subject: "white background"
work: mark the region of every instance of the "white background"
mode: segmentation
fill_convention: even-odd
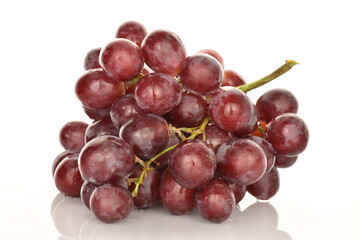
[[[313,1],[273,0],[240,1],[234,0],[210,1],[48,1],[33,0],[29,1],[1,1],[0,6],[0,117],[0,239],[228,239],[360,239],[359,220],[360,213],[359,146],[359,62],[360,48],[359,25],[360,19],[358,1],[344,0],[340,1],[324,0]],[[285,75],[266,86],[248,94],[254,101],[268,89],[276,87],[286,88],[294,93],[300,104],[299,115],[307,122],[311,135],[309,146],[292,168],[280,170],[281,178],[281,190],[268,204],[256,203],[255,199],[248,194],[230,219],[221,224],[206,223],[195,214],[180,217],[170,216],[163,210],[136,211],[124,222],[108,225],[95,220],[77,200],[63,199],[54,186],[50,170],[53,159],[63,150],[58,141],[58,131],[67,121],[78,120],[90,122],[82,111],[80,104],[74,93],[74,84],[83,71],[83,58],[90,49],[102,46],[113,39],[118,25],[129,20],[139,21],[150,31],[164,29],[173,31],[182,39],[189,55],[205,48],[215,49],[223,56],[226,68],[235,70],[244,76],[249,83],[273,71],[287,59],[293,59],[300,63]]]

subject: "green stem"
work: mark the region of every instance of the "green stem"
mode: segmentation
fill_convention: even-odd
[[[140,73],[138,76],[131,80],[124,83],[125,85],[125,89],[127,89],[131,86],[137,83],[141,78],[145,76],[144,74]]]
[[[247,92],[251,90],[259,87],[277,78],[282,75],[288,71],[294,66],[298,64],[299,63],[293,60],[286,60],[284,64],[276,70],[270,74],[254,82],[236,87],[240,90],[246,93]]]

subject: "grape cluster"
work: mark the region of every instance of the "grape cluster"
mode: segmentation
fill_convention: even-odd
[[[144,26],[137,22],[130,21],[122,24],[116,32],[116,38],[103,47],[91,50],[86,56],[84,64],[85,72],[76,82],[75,91],[85,113],[92,120],[91,124],[78,121],[67,122],[60,130],[60,142],[65,150],[57,156],[53,163],[52,171],[56,187],[66,196],[79,197],[98,219],[104,222],[116,222],[127,217],[134,207],[144,209],[160,203],[172,214],[181,215],[196,209],[203,218],[212,222],[221,222],[228,218],[234,207],[248,192],[258,199],[267,200],[274,196],[279,188],[279,174],[277,168],[286,168],[294,164],[298,156],[307,146],[309,134],[306,124],[297,116],[298,102],[294,95],[285,89],[274,89],[265,93],[253,104],[246,92],[276,78],[290,69],[296,62],[290,60],[269,76],[249,84],[235,71],[224,69],[224,61],[217,51],[205,49],[188,57],[183,43],[177,35],[169,31],[159,30],[148,33]]]

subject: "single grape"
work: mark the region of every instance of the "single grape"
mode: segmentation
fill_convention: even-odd
[[[134,197],[134,205],[138,208],[148,208],[156,204],[160,201],[159,193],[159,189],[161,178],[161,176],[157,169],[152,169],[154,170],[149,171],[146,173],[146,177],[143,183],[139,187],[137,196]],[[129,178],[136,178],[140,177],[141,174],[143,169],[140,165],[136,165],[132,173]],[[135,183],[131,183],[128,188],[131,193],[133,191],[135,187]]]
[[[188,128],[199,126],[207,116],[207,101],[203,98],[184,91],[182,95],[180,103],[170,111],[170,115],[171,119],[176,126],[183,127],[190,127]]]
[[[246,187],[245,185],[241,185],[229,182],[230,181],[223,180],[222,181],[226,183],[234,195],[235,199],[235,204],[238,204],[244,197],[246,193]]]
[[[151,73],[141,78],[136,85],[135,90],[135,98],[137,103],[140,108],[149,113],[159,115],[163,115],[171,110],[180,103],[181,99],[181,87],[174,77],[161,73]]]
[[[225,142],[232,140],[235,138],[233,134],[219,128],[214,124],[210,124],[206,126],[205,131],[206,138],[206,142],[210,148],[212,148],[214,151],[216,153],[220,145]],[[199,139],[202,139],[202,135],[199,135],[195,138]]]
[[[254,107],[248,96],[240,90],[233,87],[221,87],[221,89],[214,93],[211,98],[209,105],[209,113],[212,119],[217,126],[226,131],[232,132],[241,130],[248,127],[247,125],[253,120],[254,114]]]
[[[166,120],[159,116],[151,114],[142,114],[144,115],[139,115],[131,119],[123,124],[120,130],[120,137],[130,145],[134,152],[136,156],[143,160],[149,159],[154,156],[158,153],[165,148],[169,140],[169,131],[168,126]]]
[[[141,23],[133,21],[127,21],[120,25],[118,29],[117,30],[115,37],[118,38],[125,38],[133,42],[139,46],[140,47],[142,42],[144,38],[147,34],[147,30],[146,29]]]
[[[86,131],[85,132],[85,142],[87,143],[91,140],[99,136],[108,135],[118,136],[119,130],[113,123],[111,119],[109,117],[107,118],[103,118],[95,121],[87,127]]]
[[[161,173],[165,172],[164,171],[168,166],[168,161],[174,149],[167,152],[156,159],[156,163],[151,164]],[[166,149],[179,143],[179,138],[174,134],[172,134],[171,133],[170,138],[165,148],[163,149]]]
[[[163,205],[171,214],[178,215],[182,215],[187,213],[191,211],[195,206],[195,190],[191,189],[185,188],[178,184],[173,178],[168,170],[165,170],[162,177],[159,190],[160,196],[161,201]]]
[[[100,136],[87,143],[82,150],[79,157],[79,168],[83,179],[97,184],[101,184],[109,182],[117,182],[128,177],[133,171],[135,164],[135,158],[134,153],[130,146],[124,141],[118,137],[106,135],[104,136]]]
[[[257,130],[259,122],[259,115],[257,110],[254,106],[254,113],[250,121],[246,123],[243,127],[233,132],[234,134],[235,135],[239,137],[244,137],[252,134],[253,132]]]
[[[278,168],[287,168],[292,166],[293,165],[294,165],[298,158],[298,156],[288,156],[280,154],[276,154],[275,159],[275,166]]]
[[[287,113],[277,117],[267,125],[265,136],[266,138],[273,146],[276,149],[277,153],[289,156],[295,156],[299,154],[304,151],[307,145],[309,138],[309,132],[307,127],[304,121],[294,113]]]
[[[60,129],[59,138],[61,144],[64,148],[66,150],[73,153],[79,153],[82,148],[85,144],[84,139],[86,129],[88,126],[88,124],[84,122],[78,121],[72,121],[67,123]]]
[[[165,73],[172,76],[176,76],[180,72],[181,64],[186,57],[186,51],[184,46],[182,42],[179,37],[175,34],[171,32],[162,30],[157,30],[148,34],[144,39],[141,46],[144,56],[146,64],[155,72]]]
[[[256,103],[256,107],[260,115],[260,119],[266,121],[264,122],[269,122],[278,116],[284,113],[297,113],[298,109],[298,102],[296,98],[290,91],[284,89],[276,88],[278,89],[273,89],[266,92],[258,99]]]
[[[114,101],[125,93],[124,84],[107,76],[102,69],[94,69],[86,72],[79,78],[76,84],[75,89],[76,94],[79,99],[85,106],[96,109],[104,109],[109,108]]]
[[[216,162],[215,155],[214,151],[210,148],[203,142],[197,139],[193,139],[191,140],[186,140],[180,143],[174,150],[169,160],[169,164],[168,168],[171,174],[174,178],[181,186],[192,189],[205,185],[207,183],[214,177],[216,168]]]
[[[110,108],[99,109],[91,108],[83,104],[82,103],[82,107],[84,111],[89,118],[93,120],[97,120],[103,118],[109,117],[110,115]]]
[[[270,171],[273,167],[275,163],[275,157],[276,153],[274,148],[273,147],[268,141],[263,138],[256,136],[250,136],[246,138],[249,139],[255,142],[256,143],[263,149],[267,159],[267,163],[266,172]]]
[[[62,152],[58,155],[57,156],[54,160],[52,166],[52,175],[54,178],[54,174],[57,167],[63,159],[67,157],[68,156],[73,155],[75,154],[66,150]]]
[[[137,104],[135,98],[133,94],[126,94],[114,102],[111,107],[110,112],[111,119],[115,126],[120,129],[123,124],[127,121],[136,116],[145,113]]]
[[[248,185],[253,183],[257,181],[264,175],[266,168],[266,163],[267,161],[266,156],[263,150],[259,145],[252,141],[248,139],[241,138],[239,139],[233,140],[222,144],[219,148],[216,155],[217,161],[217,166],[220,173],[223,178],[233,183],[244,185]]]
[[[206,54],[201,54],[199,53],[186,58],[183,62],[181,66],[180,76],[181,82],[186,90],[194,94],[202,96],[206,96],[215,92],[219,88],[221,83],[223,79],[223,69],[220,63],[214,58]]]
[[[91,195],[90,200],[90,209],[99,220],[104,222],[109,223],[117,222],[126,218],[130,214],[133,209],[133,199],[130,194],[129,190],[115,184],[105,184],[95,189]]]
[[[211,222],[219,223],[225,221],[229,217],[233,210],[235,205],[235,199],[233,194],[227,184],[219,180],[214,180],[197,191],[195,199],[197,209],[201,217]]]
[[[279,175],[278,171],[276,167],[273,167],[269,172],[265,173],[263,177],[258,181],[252,184],[247,186],[246,188],[249,193],[258,199],[263,200],[268,200],[271,198],[278,192],[280,184]]]
[[[96,48],[91,50],[86,54],[84,62],[84,69],[87,70],[99,68],[101,68],[99,61],[99,56],[101,49],[102,48]]]
[[[79,171],[78,162],[78,156],[76,155],[70,155],[62,160],[60,164],[58,165],[54,174],[54,178],[55,184],[58,190],[62,193],[67,196],[73,197],[75,198],[80,197],[80,193],[81,187],[84,181],[81,176]]]
[[[95,189],[102,185],[95,184],[91,182],[87,181],[84,181],[83,185],[82,185],[80,193],[81,199],[85,206],[90,209],[90,199],[91,195]]]
[[[246,84],[245,80],[244,79],[241,75],[236,72],[232,70],[224,70],[224,75],[223,82],[222,80],[221,86],[230,86],[237,87]]]
[[[139,75],[144,65],[144,58],[141,50],[139,46],[127,39],[121,38],[112,41],[102,48],[99,58],[100,58],[100,64],[108,76],[116,80],[123,81],[127,81],[131,80]]]
[[[224,68],[224,61],[222,56],[216,51],[212,49],[203,49],[198,52],[199,53],[204,53],[209,55],[215,58],[220,63],[223,68]]]

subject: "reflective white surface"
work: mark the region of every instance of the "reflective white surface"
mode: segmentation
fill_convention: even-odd
[[[173,2],[163,0],[141,1],[70,1],[21,0],[0,2],[0,67],[0,239],[93,239],[291,239],[295,240],[330,239],[360,239],[359,219],[360,215],[360,188],[359,171],[360,167],[358,127],[360,116],[359,72],[360,38],[358,31],[360,19],[357,0],[331,1],[326,0],[308,1],[274,0],[270,1],[208,0]],[[88,50],[104,45],[112,39],[119,24],[128,20],[135,20],[144,24],[150,31],[161,28],[170,30],[178,34],[186,46],[189,55],[203,48],[213,48],[223,56],[226,68],[238,71],[249,82],[264,76],[278,67],[288,58],[301,62],[290,72],[266,86],[248,93],[253,102],[266,90],[279,87],[292,91],[299,101],[299,115],[307,122],[310,132],[309,146],[291,169],[280,169],[280,192],[267,203],[257,203],[255,199],[248,194],[230,218],[221,224],[207,223],[194,212],[185,216],[171,216],[161,207],[145,210],[136,210],[123,222],[108,225],[97,221],[78,200],[62,197],[55,188],[51,174],[52,161],[62,150],[58,140],[59,129],[68,121],[79,120],[90,122],[82,111],[80,104],[74,93],[74,84],[83,71],[83,59]]]

